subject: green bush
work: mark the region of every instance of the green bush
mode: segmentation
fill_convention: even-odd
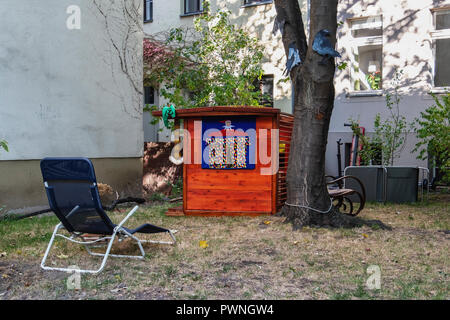
[[[263,74],[262,65],[263,49],[257,38],[252,37],[242,29],[231,23],[229,17],[231,12],[225,9],[220,10],[213,14],[209,13],[209,4],[205,2],[205,13],[194,19],[194,30],[179,28],[171,29],[165,37],[163,50],[153,47],[149,44],[144,51],[144,60],[149,69],[146,73],[145,83],[159,84],[160,93],[168,102],[178,108],[190,108],[208,106],[222,106],[235,105],[258,106],[263,95],[255,86],[255,80],[260,80]],[[147,106],[145,110],[150,111],[151,107]]]
[[[413,152],[420,151],[417,158],[424,160],[431,158],[439,169],[441,173],[441,182],[446,183],[450,183],[450,93],[447,92],[446,94],[440,97],[432,94],[435,104],[427,109],[423,112],[421,112],[420,117],[415,119],[415,130],[418,141]]]

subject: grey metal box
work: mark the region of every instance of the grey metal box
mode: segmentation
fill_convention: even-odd
[[[356,167],[347,167],[344,171],[344,175],[350,175],[359,178],[364,186],[366,194],[366,201],[375,202],[381,202],[385,201],[384,179],[385,171],[384,167],[380,166],[360,166]],[[345,179],[345,188],[354,189],[361,193],[361,189],[359,185],[356,181],[349,179]],[[359,197],[352,197],[351,200],[354,201],[359,201]]]
[[[344,168],[344,175],[351,175],[360,179],[364,186],[366,193],[366,201],[377,202],[391,202],[395,203],[414,202],[418,201],[418,189],[419,167],[413,167],[379,166],[357,166]],[[360,191],[359,185],[351,179],[347,179],[345,183],[346,188],[354,189]],[[354,197],[350,200],[358,201],[358,197]]]

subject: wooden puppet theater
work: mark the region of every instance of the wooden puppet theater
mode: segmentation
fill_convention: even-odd
[[[281,113],[279,109],[263,107],[227,107],[207,107],[177,110],[174,118],[176,123],[180,123],[184,130],[183,149],[183,206],[172,208],[165,214],[178,216],[185,215],[208,216],[231,215],[244,215],[249,216],[274,214],[280,210],[286,199],[286,174],[293,123],[293,115]],[[153,116],[162,117],[162,111],[152,111]]]

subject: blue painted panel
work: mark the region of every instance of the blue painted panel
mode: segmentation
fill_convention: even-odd
[[[212,117],[202,119],[202,168],[207,169],[254,169],[256,160],[256,117]]]

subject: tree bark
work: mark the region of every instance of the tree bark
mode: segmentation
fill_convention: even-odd
[[[331,204],[331,200],[328,194],[325,177],[325,154],[330,120],[333,108],[335,92],[334,87],[335,62],[332,58],[326,60],[325,64],[318,64],[324,58],[312,50],[313,39],[317,32],[326,28],[331,34],[330,40],[333,46],[336,42],[337,16],[337,0],[311,0],[309,32],[309,42],[305,32],[298,0],[274,0],[278,19],[286,21],[282,37],[283,44],[287,55],[289,44],[295,41],[302,61],[301,65],[294,68],[290,72],[294,93],[294,125],[287,174],[287,201],[281,212],[296,229],[306,225],[326,225],[340,227],[348,224],[350,218],[338,212]]]

